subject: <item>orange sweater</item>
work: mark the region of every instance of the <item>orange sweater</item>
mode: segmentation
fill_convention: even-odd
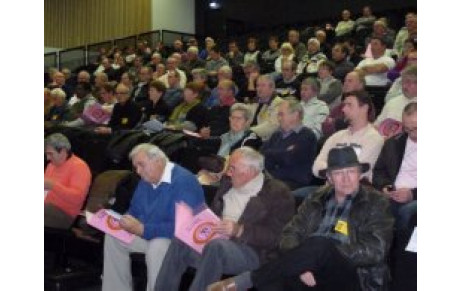
[[[73,154],[62,166],[57,167],[49,163],[46,169],[44,177],[55,181],[54,186],[50,189],[44,203],[50,203],[59,208],[72,217],[76,217],[79,213],[87,195],[91,180],[91,173],[87,164],[81,159]]]

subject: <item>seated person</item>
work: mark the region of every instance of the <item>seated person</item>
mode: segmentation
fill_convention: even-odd
[[[302,124],[312,130],[318,141],[323,134],[322,129],[322,124],[326,119],[329,115],[330,110],[327,104],[323,101],[318,99],[318,95],[320,88],[320,84],[318,80],[314,78],[310,77],[303,80],[301,84],[301,99],[300,103],[302,106],[304,111]]]
[[[296,74],[297,62],[290,60],[285,60],[282,64],[282,77],[276,83],[276,90],[277,94],[281,97],[294,96],[298,99],[300,99],[300,80]]]
[[[193,131],[199,131],[203,127],[207,125],[207,119],[208,121],[207,113],[208,115],[207,109],[200,103],[199,94],[203,87],[199,84],[194,82],[190,82],[185,86],[184,93],[184,101],[175,108],[169,118],[166,124],[166,128],[176,130],[180,130],[185,129]]]
[[[400,76],[393,82],[385,97],[385,103],[394,98],[401,95],[403,93],[402,90],[402,77]],[[407,64],[406,68],[412,65],[417,65],[417,51],[413,51],[408,54],[407,59]]]
[[[278,118],[280,126],[278,130],[262,145],[260,151],[265,157],[266,169],[271,175],[287,184],[291,190],[309,185],[312,178],[312,167],[317,151],[317,142],[316,137],[313,132],[302,124],[303,116],[303,108],[301,104],[291,96],[282,101],[278,107]]]
[[[109,235],[105,235],[104,244],[104,257],[102,290],[106,291],[119,290],[133,290],[130,259],[130,253],[138,252],[145,253],[147,269],[147,290],[154,290],[156,279],[171,239],[174,235],[175,219],[175,203],[182,201],[194,210],[205,203],[203,191],[196,179],[190,172],[178,165],[170,162],[164,152],[154,145],[145,143],[136,146],[129,155],[135,169],[141,178],[134,193],[128,211],[120,218],[120,227],[125,230],[135,235],[134,240],[128,245]]]
[[[332,62],[328,61],[321,61],[318,67],[318,79],[320,83],[320,91],[318,95],[318,99],[323,101],[327,103],[329,107],[329,109],[333,109],[341,103],[342,87],[342,83],[337,79],[332,76],[333,71],[335,66]]]
[[[207,82],[208,82],[208,75],[206,69],[202,68],[195,68],[197,69],[193,69],[191,73],[193,81],[198,83],[202,85],[204,89],[202,90],[200,95],[200,99],[203,105],[205,105],[207,101],[211,94],[211,90]]]
[[[81,117],[84,110],[97,103],[97,101],[91,94],[91,85],[88,83],[77,83],[75,90],[75,94],[76,98],[75,103],[72,104],[69,109],[69,120],[62,123],[63,125],[71,127],[80,127],[85,125],[87,123]]]
[[[183,90],[180,86],[180,80],[181,77],[177,70],[172,70],[174,71],[169,71],[166,75],[168,84],[166,92],[164,94],[163,99],[168,107],[169,107],[171,111],[178,105],[183,101]]]
[[[113,110],[114,107],[117,102],[117,100],[115,94],[115,86],[111,83],[106,83],[104,84],[103,84],[100,90],[100,93],[103,104],[102,105],[102,109],[107,112],[107,113],[112,114]]]
[[[265,263],[276,253],[278,238],[284,225],[293,216],[295,209],[294,199],[285,185],[263,173],[264,157],[249,147],[244,147],[234,151],[230,157],[227,175],[223,180],[212,202],[211,210],[223,220],[212,229],[217,233],[228,236],[228,239],[214,239],[207,243],[201,255],[178,239],[173,239],[164,259],[156,283],[155,290],[179,290],[181,278],[189,265],[197,269],[190,290],[195,291],[206,290],[206,286],[220,279],[223,274],[235,274],[256,269]]]
[[[126,129],[131,129],[137,126],[142,116],[141,111],[137,104],[132,101],[129,95],[129,88],[122,84],[119,84],[116,88],[116,96],[118,101],[119,102],[115,104],[112,115],[109,122],[107,126],[97,127],[95,130],[96,133],[105,134],[110,134],[115,131]]]
[[[47,159],[50,163],[47,165],[44,176],[44,187],[45,191],[44,210],[44,226],[49,227],[68,229],[80,212],[87,195],[91,182],[91,172],[86,162],[81,159],[72,153],[70,141],[62,133],[56,133],[48,136],[45,140],[45,151]]]
[[[279,73],[282,73],[282,64],[286,61],[294,61],[295,57],[295,53],[294,49],[290,43],[288,42],[284,42],[281,46],[280,51],[280,55],[275,61],[275,71]]]
[[[205,107],[207,108],[211,108],[215,106],[219,105],[219,90],[217,86],[211,90],[210,95],[204,102],[202,102]],[[220,67],[217,72],[217,82],[219,83],[224,80],[232,80],[232,76],[233,72],[231,67],[227,65],[223,65],[225,66]],[[237,93],[237,87],[235,87],[236,91],[235,96]]]
[[[377,189],[382,191],[389,198],[396,221],[396,228],[408,228],[411,216],[415,214],[417,202],[417,103],[413,102],[405,106],[402,116],[404,132],[394,136],[386,140],[374,168],[373,184]]]
[[[149,98],[150,102],[146,103],[146,105],[143,109],[145,118],[144,121],[147,121],[155,119],[161,122],[166,121],[171,113],[170,108],[166,104],[163,98],[166,91],[166,86],[160,81],[156,80],[149,83]]]
[[[229,116],[230,108],[236,101],[235,97],[236,91],[236,86],[234,82],[230,80],[224,80],[220,81],[217,87],[218,93],[218,104],[209,109],[208,110],[208,126],[202,128],[199,132],[203,138],[207,138],[211,136],[219,136],[229,130]]]
[[[307,52],[299,62],[297,69],[297,74],[303,74],[307,77],[316,77],[318,72],[318,66],[321,60],[327,60],[327,57],[321,52],[320,47],[320,43],[317,38],[313,37],[308,40],[307,45]]]
[[[390,119],[400,122],[402,117],[402,113],[405,106],[410,103],[417,101],[417,66],[408,66],[402,73],[402,94],[392,99],[385,104],[380,115],[379,115],[374,123],[374,125],[378,128],[385,120]]]
[[[359,162],[354,150],[350,147],[330,149],[327,160],[327,168],[321,169],[322,176],[326,176],[329,182],[327,186],[320,188],[303,201],[296,214],[284,228],[281,235],[279,246],[281,250],[279,257],[263,265],[256,270],[249,270],[237,276],[215,283],[208,287],[207,291],[244,290],[254,287],[258,290],[326,290],[330,291],[343,290],[386,290],[387,255],[392,241],[393,227],[394,220],[389,209],[389,203],[381,193],[373,188],[360,185],[360,176],[369,169],[369,165]]]
[[[48,88],[44,88],[44,111],[45,121],[46,119],[46,118],[49,114],[50,108],[54,105],[53,102],[51,95],[51,90]]]
[[[61,88],[57,88],[52,90],[50,94],[52,99],[53,105],[50,109],[48,113],[45,117],[45,124],[50,124],[55,125],[67,120],[69,111],[68,105],[67,105],[65,92]]]
[[[194,164],[205,168],[198,173],[199,181],[204,184],[215,183],[219,181],[225,169],[225,162],[227,158],[234,150],[243,146],[247,146],[258,150],[262,143],[261,139],[253,132],[249,128],[252,117],[252,111],[247,105],[240,103],[235,103],[230,109],[230,115],[229,120],[230,126],[230,130],[218,137],[213,137],[197,140],[191,144],[190,148],[195,154]],[[202,164],[201,161],[205,163],[216,162],[219,168],[215,168],[212,164],[212,168]],[[217,156],[210,156],[210,154],[217,154]],[[201,160],[200,157],[206,157]]]

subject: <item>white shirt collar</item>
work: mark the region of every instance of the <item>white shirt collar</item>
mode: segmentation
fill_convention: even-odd
[[[168,161],[165,166],[162,176],[160,180],[157,184],[153,183],[152,182],[152,186],[155,190],[162,182],[166,183],[171,184],[172,175],[172,171],[174,167],[174,164]]]

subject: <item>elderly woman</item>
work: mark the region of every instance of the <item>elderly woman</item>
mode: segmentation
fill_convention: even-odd
[[[219,137],[207,139],[205,142],[207,147],[208,153],[217,153],[217,155],[205,155],[198,159],[198,164],[202,169],[198,174],[199,180],[204,184],[209,184],[217,182],[220,178],[225,168],[225,161],[232,151],[243,146],[248,146],[257,149],[261,146],[262,142],[260,138],[253,132],[249,129],[253,114],[250,107],[241,103],[235,103],[230,110],[230,115],[229,119],[230,123],[230,130]]]
[[[275,64],[275,71],[279,73],[283,72],[282,71],[282,63],[286,60],[294,60],[295,56],[295,54],[294,50],[292,46],[289,42],[284,42],[286,43],[283,43],[280,49],[281,51],[281,55],[276,59]]]
[[[305,74],[307,78],[308,76],[316,77],[317,75],[319,62],[323,60],[327,60],[327,58],[320,50],[320,43],[317,38],[313,37],[308,40],[307,45],[307,52],[299,63],[297,69],[297,74]]]
[[[318,99],[323,101],[327,103],[330,109],[334,108],[341,103],[342,87],[342,83],[337,79],[332,76],[333,70],[334,72],[335,66],[333,62],[327,61],[323,61],[319,63],[318,74],[318,80],[320,84],[320,91],[318,95]]]
[[[66,96],[65,92],[61,89],[60,88],[56,88],[56,89],[51,90],[50,95],[52,102],[53,106],[50,108],[49,112],[45,117],[45,121],[50,123],[47,124],[53,124],[53,125],[61,123],[61,122],[66,120],[69,111],[66,100]]]
[[[174,108],[173,112],[170,116],[166,126],[169,129],[181,130],[184,129],[195,131],[200,130],[202,127],[207,126],[207,109],[201,104],[201,100],[199,99],[200,93],[203,88],[203,86],[195,82],[191,82],[186,85],[183,93],[184,101]]]

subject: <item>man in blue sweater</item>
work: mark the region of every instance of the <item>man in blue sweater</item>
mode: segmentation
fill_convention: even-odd
[[[120,220],[120,226],[127,231],[136,235],[134,240],[130,244],[126,244],[109,235],[105,235],[104,251],[103,290],[132,290],[132,278],[130,268],[130,253],[134,252],[145,253],[146,257],[148,284],[147,290],[153,290],[160,267],[174,233],[175,217],[175,203],[181,201],[186,202],[193,210],[205,203],[203,191],[195,176],[187,170],[178,165],[171,163],[163,152],[153,144],[140,144],[133,149],[129,156],[136,171],[142,178],[135,191],[128,211]]]
[[[303,106],[294,98],[287,98],[281,102],[278,108],[278,120],[280,125],[278,130],[263,144],[260,150],[265,157],[266,169],[273,177],[282,181],[292,190],[309,185],[312,178],[312,167],[317,151],[317,143],[315,134],[308,128],[302,125],[303,115]]]

